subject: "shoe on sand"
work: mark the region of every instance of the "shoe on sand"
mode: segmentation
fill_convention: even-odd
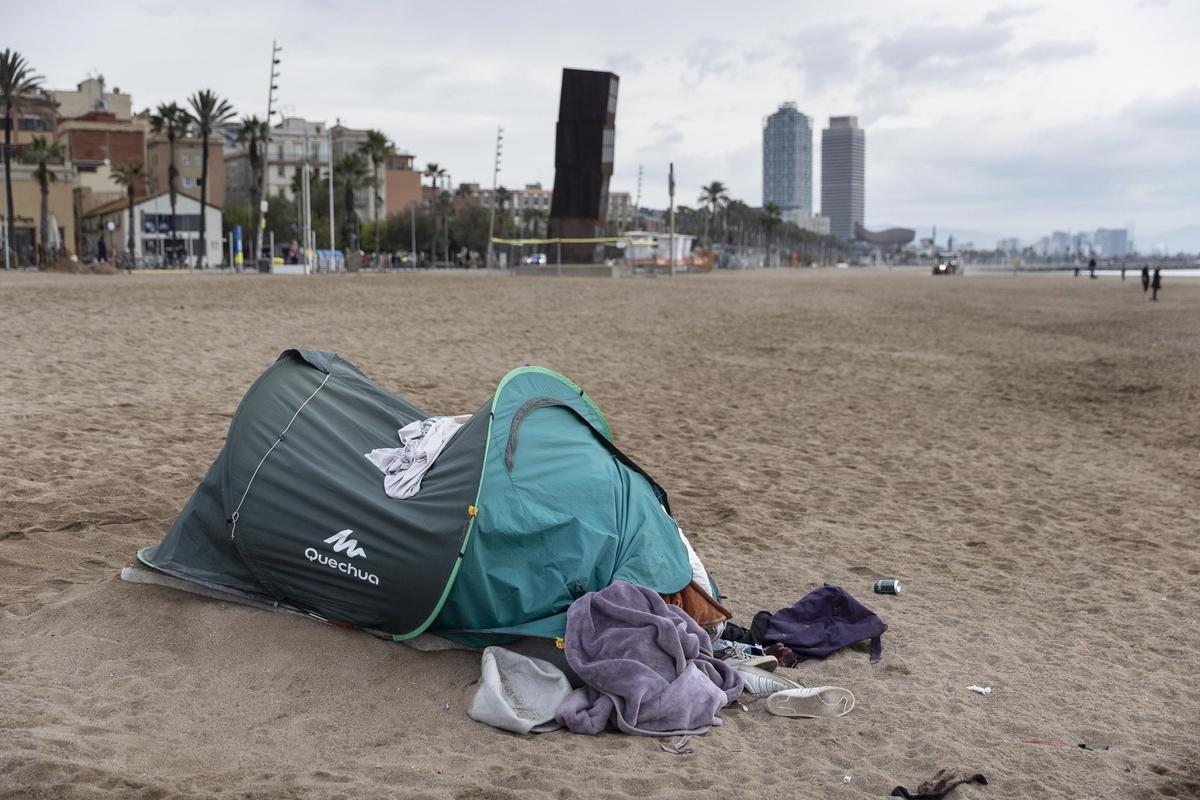
[[[803,688],[799,684],[780,675],[752,666],[738,666],[734,667],[743,679],[745,692],[755,697],[766,697],[787,690],[794,690]]]
[[[739,654],[722,660],[739,670],[744,667],[753,667],[772,672],[780,665],[778,659],[772,655],[745,655]]]
[[[837,717],[846,715],[854,708],[855,702],[854,696],[849,690],[838,687],[813,687],[781,690],[769,696],[767,700],[767,708],[770,713],[780,716],[798,718]]]

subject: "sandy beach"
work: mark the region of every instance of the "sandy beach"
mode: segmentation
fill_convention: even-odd
[[[1158,304],[1146,301],[1136,280],[997,273],[933,279],[923,270],[809,270],[646,278],[555,280],[480,274],[289,276],[0,274],[0,334],[5,344],[0,396],[0,796],[27,798],[871,798],[953,766],[985,774],[991,785],[961,787],[953,798],[1200,798],[1200,663],[1194,614],[1200,575],[1200,281],[1168,281]],[[480,657],[466,652],[426,654],[358,632],[118,579],[138,548],[158,541],[217,453],[243,390],[282,350],[299,345],[338,352],[383,385],[440,414],[475,410],[509,368],[530,362],[558,370],[584,386],[608,416],[618,444],[665,486],[680,521],[745,625],[756,611],[782,609],[825,582],[844,586],[889,623],[882,662],[871,665],[863,647],[799,665],[799,682],[850,687],[859,703],[847,718],[813,721],[772,718],[761,701],[723,711],[724,726],[693,740],[694,755],[668,755],[656,740],[618,735],[517,737],[467,719]],[[900,578],[901,596],[872,595],[874,578]]]

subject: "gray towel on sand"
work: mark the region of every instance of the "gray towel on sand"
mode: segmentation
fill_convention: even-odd
[[[565,647],[567,662],[587,685],[574,691],[557,710],[556,719],[575,733],[597,734],[612,724],[625,733],[655,736],[703,733],[722,722],[715,713],[742,693],[743,679],[730,665],[712,657],[711,641],[705,631],[680,608],[667,604],[655,591],[617,580],[603,590],[583,595],[570,606],[567,615]]]
[[[548,662],[526,656],[498,647],[486,647],[482,657],[480,686],[467,713],[470,718],[502,729],[522,734],[548,732],[562,727],[555,719],[555,711],[571,692],[571,687],[563,672]]]

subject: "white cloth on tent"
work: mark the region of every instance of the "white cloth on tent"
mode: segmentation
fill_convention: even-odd
[[[690,565],[692,572],[693,579],[699,586],[704,587],[712,594],[712,583],[708,573],[701,560],[680,527],[677,525],[678,533],[686,548]]]
[[[491,646],[485,649],[482,657],[480,686],[467,713],[470,718],[501,729],[523,734],[548,732],[563,727],[554,719],[557,708],[573,691],[565,674],[557,667],[545,661],[529,657],[499,647]]]
[[[399,499],[405,499],[413,496],[419,491],[423,477],[457,430],[470,419],[470,415],[434,417],[413,422],[398,430],[401,447],[376,449],[364,455],[385,474],[384,487],[387,496]]]
[[[718,600],[716,588],[706,568],[681,528],[677,525],[678,534],[685,546],[687,552],[693,580],[698,585],[708,591],[711,597]],[[717,638],[722,634],[726,625],[726,621],[721,621],[712,632],[712,638]]]

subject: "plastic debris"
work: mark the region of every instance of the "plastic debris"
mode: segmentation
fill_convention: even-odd
[[[851,783],[852,779],[853,778],[849,775],[845,775],[843,778],[843,784],[847,784]]]
[[[971,691],[973,691],[979,694],[984,695],[990,694],[992,691],[992,687],[983,687],[976,685],[972,685],[966,688]]]
[[[694,753],[694,749],[688,745],[691,735],[685,735],[671,743],[664,742],[660,743],[660,749],[668,753],[675,755],[684,755]]]

